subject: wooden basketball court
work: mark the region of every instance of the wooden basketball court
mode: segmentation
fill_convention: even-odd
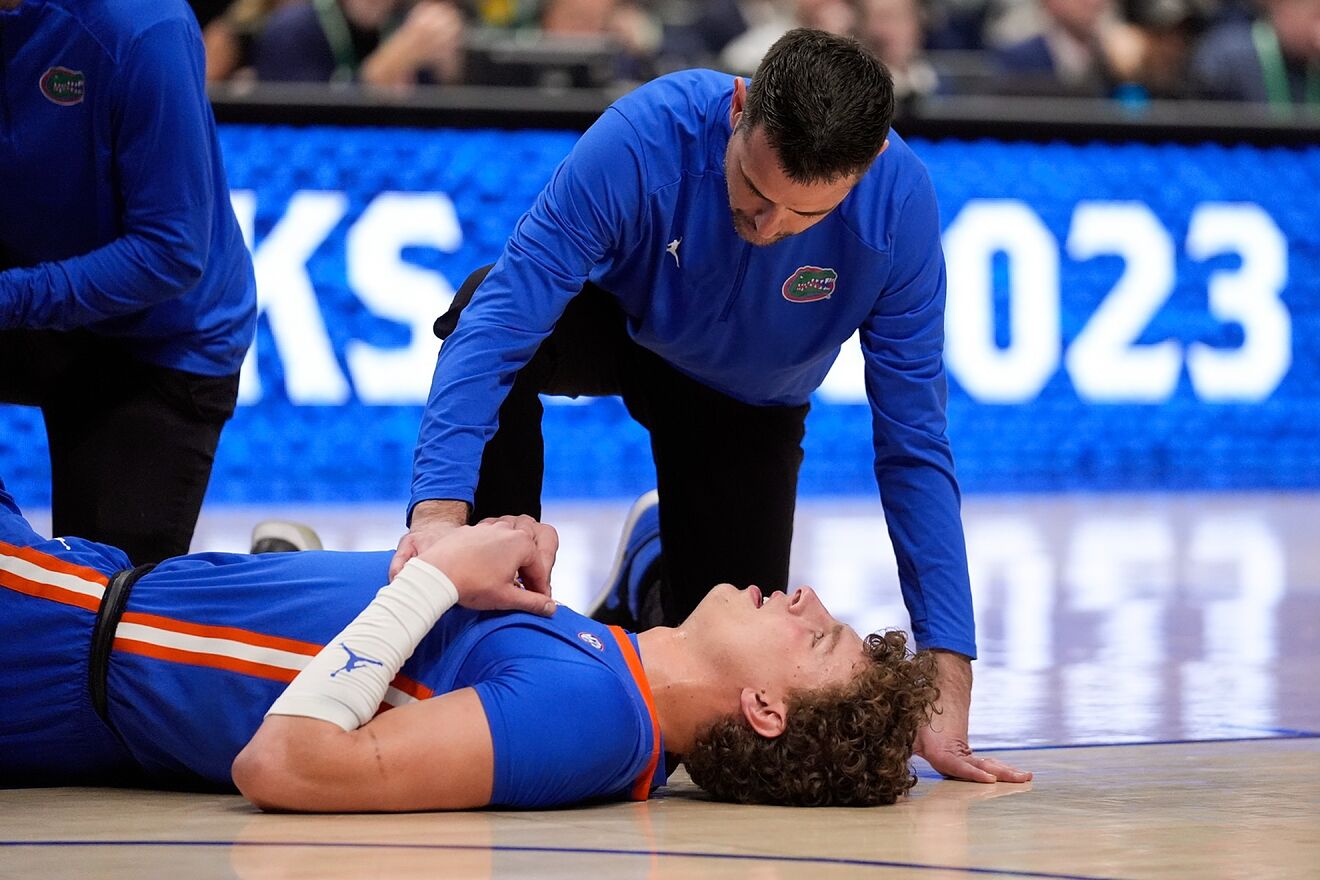
[[[83,789],[0,791],[0,877],[357,878],[361,877],[838,878],[850,877],[987,878],[1317,878],[1320,870],[1320,495],[1069,496],[971,499],[964,509],[981,646],[972,722],[974,745],[1036,773],[1032,784],[984,786],[938,780],[920,761],[921,780],[910,797],[890,808],[817,810],[737,807],[710,802],[679,773],[664,796],[647,803],[595,806],[563,811],[321,817],[259,814],[236,796]],[[816,586],[832,611],[865,629],[905,621],[878,503],[869,500],[817,501],[801,505],[795,548],[795,580]],[[397,510],[342,510],[205,512],[195,547],[238,548],[256,515],[297,513],[322,529],[328,547],[380,547],[391,542]],[[562,526],[565,546],[556,587],[560,600],[579,605],[606,567],[623,505],[548,508],[545,518]]]

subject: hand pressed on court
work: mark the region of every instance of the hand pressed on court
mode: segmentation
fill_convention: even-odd
[[[940,697],[929,723],[918,731],[915,753],[929,762],[934,769],[949,778],[982,783],[1007,782],[1018,783],[1030,781],[1033,774],[1013,767],[993,758],[975,756],[967,742],[972,676],[970,660],[960,655],[944,651],[935,651]]]

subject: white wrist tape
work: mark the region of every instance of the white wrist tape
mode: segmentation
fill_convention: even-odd
[[[380,589],[369,605],[310,661],[269,709],[267,715],[294,715],[330,721],[348,732],[362,726],[375,715],[393,678],[441,616],[458,602],[458,591],[445,573],[415,557],[406,564],[391,583]]]

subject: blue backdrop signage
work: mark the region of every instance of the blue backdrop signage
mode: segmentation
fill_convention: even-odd
[[[1152,145],[1052,145],[918,140],[911,144],[929,167],[940,200],[949,283],[946,360],[950,378],[949,429],[965,491],[1320,488],[1320,149]],[[225,126],[220,131],[237,214],[254,256],[262,314],[258,338],[244,366],[239,411],[223,436],[208,499],[219,502],[392,500],[406,498],[416,432],[438,345],[429,329],[470,270],[495,260],[513,226],[575,141],[572,133],[391,130]],[[646,436],[615,400],[551,401],[547,409],[547,496],[612,496],[639,493],[654,483]],[[860,350],[847,345],[813,405],[801,483],[807,495],[874,492]],[[0,409],[0,470],[25,503],[43,503],[50,496],[38,414],[5,406]]]

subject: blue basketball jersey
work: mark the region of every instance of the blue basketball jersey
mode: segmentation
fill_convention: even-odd
[[[230,765],[289,681],[367,604],[387,578],[391,553],[308,552],[260,555],[204,553],[167,560],[137,581],[116,632],[108,673],[108,726],[92,711],[87,682],[92,625],[107,582],[129,562],[117,549],[75,539],[45,540],[32,531],[0,484],[0,706],[0,784],[48,784],[126,780],[171,786],[231,787]],[[381,710],[467,687],[475,688],[487,717],[494,747],[493,805],[547,808],[591,799],[646,798],[666,774],[656,772],[664,749],[634,637],[561,607],[549,620],[518,612],[449,611],[416,649],[388,690]]]

